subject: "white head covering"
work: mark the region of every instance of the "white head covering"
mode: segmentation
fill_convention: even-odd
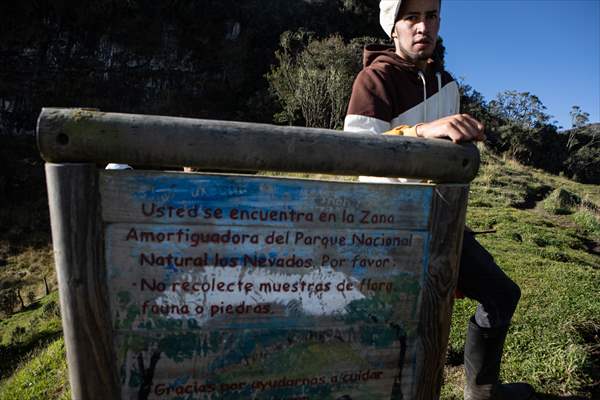
[[[392,33],[396,18],[400,8],[402,0],[380,0],[380,24],[383,29],[390,38]]]

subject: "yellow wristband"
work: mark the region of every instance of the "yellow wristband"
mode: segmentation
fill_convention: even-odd
[[[417,134],[416,129],[419,125],[423,125],[422,124],[418,124],[412,127],[408,125],[401,125],[383,133],[384,135],[388,135],[407,136],[417,137]]]

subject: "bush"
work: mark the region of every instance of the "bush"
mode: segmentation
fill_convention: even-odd
[[[584,207],[580,207],[579,210],[574,213],[572,217],[578,227],[584,231],[594,235],[600,235],[600,218],[592,211]]]
[[[6,315],[10,315],[13,313],[15,308],[19,302],[17,291],[14,289],[8,289],[0,292],[0,310]]]
[[[568,156],[564,163],[564,169],[569,177],[579,182],[596,184],[600,183],[600,124],[593,124],[585,127],[574,129],[568,132],[568,140],[567,144],[568,152]]]
[[[27,294],[27,298],[30,304],[35,302],[36,298],[36,296],[34,292],[33,291],[29,291]]]
[[[362,38],[356,39],[346,45],[340,36],[335,35],[319,40],[311,33],[300,30],[296,32],[285,31],[280,37],[280,49],[276,53],[278,64],[272,68],[267,77],[271,89],[283,110],[274,116],[276,122],[292,124],[303,124],[307,126],[333,129],[342,127],[355,75],[360,71],[362,45],[366,40]]]
[[[486,142],[495,153],[502,154],[523,164],[532,166],[543,169],[554,174],[558,174],[563,167],[567,153],[565,148],[566,136],[558,134],[555,127],[551,125],[545,125],[533,128],[527,128],[511,122],[501,126],[498,128],[486,133],[488,137]]]
[[[544,210],[552,214],[570,214],[573,212],[573,208],[578,206],[581,202],[581,198],[575,194],[561,188],[555,190],[544,200],[543,205]]]
[[[55,301],[51,301],[44,305],[43,309],[42,310],[42,314],[47,317],[60,317],[60,308],[57,302]]]
[[[20,343],[23,339],[26,333],[26,331],[25,327],[20,326],[16,326],[12,331],[10,335],[11,344],[12,343]]]

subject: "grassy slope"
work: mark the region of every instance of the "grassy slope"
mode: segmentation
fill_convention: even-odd
[[[62,337],[52,342],[47,347],[41,347],[32,353],[22,363],[15,373],[6,381],[0,386],[0,400],[12,400],[16,399],[31,400],[44,400],[55,399],[66,400],[71,398],[67,378],[67,365],[65,357],[64,343]]]
[[[57,292],[53,293],[30,305],[26,309],[0,321],[0,377],[4,378],[0,383],[0,400],[19,399],[56,399],[68,390],[66,366]]]
[[[50,246],[48,206],[43,164],[36,147],[34,138],[29,136],[15,137],[0,134],[0,160],[2,160],[2,169],[0,173],[0,291],[18,287],[25,304],[29,303],[28,296],[31,292],[36,299],[46,294],[43,278],[47,276],[47,283],[51,289],[56,288],[56,279],[54,273]]]
[[[22,347],[43,339],[55,336],[61,332],[61,325],[58,301],[58,292],[52,292],[51,294],[34,303],[27,306],[25,310],[15,314],[10,317],[0,321],[0,346],[9,346],[17,341],[21,347]],[[24,327],[27,331],[21,335],[14,334],[18,327]]]
[[[598,389],[599,366],[597,362],[600,348],[598,337],[600,330],[600,303],[597,292],[600,287],[600,258],[597,253],[600,240],[597,216],[585,219],[579,218],[581,214],[565,215],[548,214],[537,201],[553,189],[563,187],[596,205],[600,205],[600,187],[578,184],[562,178],[541,173],[488,155],[484,159],[481,172],[472,186],[468,222],[474,230],[496,229],[497,233],[480,236],[480,240],[494,255],[497,261],[522,288],[523,295],[507,342],[502,377],[507,380],[522,379],[530,382],[549,399],[562,398],[557,396],[577,395],[583,398],[592,398],[592,391]],[[53,339],[48,346],[42,340],[32,347],[38,347],[23,358],[11,377],[0,382],[0,399],[63,399],[68,395],[63,339]],[[456,302],[450,342],[449,363],[446,369],[446,383],[442,392],[442,399],[460,399],[463,378],[461,362],[466,322],[474,310],[475,304],[467,299]],[[19,313],[0,323],[0,335],[3,344],[8,342],[15,326],[31,324],[33,331],[28,334],[35,338],[37,332],[48,328],[53,323],[39,324],[39,313],[43,312],[45,304],[56,300],[53,293],[38,308]],[[49,248],[42,246],[38,248],[40,259],[45,259]],[[8,259],[10,263],[16,263],[23,254],[19,253]],[[6,277],[0,269],[0,282]],[[594,215],[587,210],[582,210],[586,216]]]
[[[600,186],[578,184],[568,180],[538,172],[510,162],[506,163],[488,155],[478,177],[472,186],[468,216],[468,225],[475,230],[497,229],[497,233],[479,236],[479,240],[492,254],[508,275],[521,286],[522,296],[506,343],[502,376],[505,381],[525,380],[533,384],[540,393],[559,395],[578,395],[588,399],[598,388],[598,367],[600,320],[600,303],[598,293],[600,286],[600,256],[596,253],[600,235],[597,225],[576,225],[574,217],[583,213],[598,221],[598,216],[585,209],[573,215],[555,215],[544,211],[543,202],[536,202],[540,194],[562,187],[595,204],[600,206]],[[461,363],[467,321],[474,311],[476,303],[469,300],[459,300],[455,305],[450,343],[449,364],[442,399],[461,399],[464,376]]]

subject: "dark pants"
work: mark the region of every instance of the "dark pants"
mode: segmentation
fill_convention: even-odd
[[[476,324],[483,328],[497,328],[509,325],[520,297],[520,288],[498,267],[493,258],[475,239],[473,233],[465,232],[463,242],[458,281],[458,289],[467,297],[479,302],[474,318]]]

